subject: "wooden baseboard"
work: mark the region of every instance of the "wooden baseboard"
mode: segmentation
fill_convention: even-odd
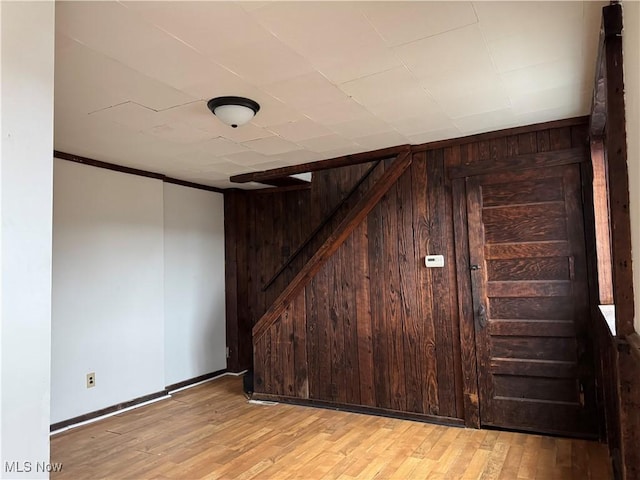
[[[166,391],[171,392],[194,384],[205,381],[224,374],[228,372],[226,368],[209,373],[205,374],[189,379],[166,386],[165,389]]]
[[[384,408],[356,405],[335,403],[321,400],[305,399],[260,393],[254,393],[251,399],[270,401],[290,404],[313,407],[342,411],[388,417],[393,418],[418,421],[458,427],[464,427],[464,420],[457,418],[407,412],[403,412]]]
[[[62,429],[68,426],[84,422],[128,408],[137,405],[159,398],[163,397],[168,395],[168,390],[164,389],[164,390],[146,395],[124,402],[111,406],[62,421],[50,425],[50,430],[51,432]]]
[[[223,369],[202,375],[170,385],[166,386],[163,390],[146,395],[124,402],[95,411],[91,412],[59,422],[50,425],[50,432],[62,429],[66,427],[98,418],[112,413],[166,396],[171,392],[227,373],[227,369]]]

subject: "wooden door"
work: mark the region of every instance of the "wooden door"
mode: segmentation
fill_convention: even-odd
[[[573,165],[467,177],[467,205],[470,263],[476,336],[481,424],[536,432],[576,435],[589,435],[596,432],[591,383],[592,371],[586,334],[588,318],[588,297],[579,166]]]

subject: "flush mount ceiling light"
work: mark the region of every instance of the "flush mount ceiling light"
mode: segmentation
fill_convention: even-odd
[[[251,120],[260,109],[260,105],[256,102],[248,98],[232,96],[225,96],[212,99],[208,101],[207,105],[211,112],[216,116],[224,123],[234,128],[247,123]]]

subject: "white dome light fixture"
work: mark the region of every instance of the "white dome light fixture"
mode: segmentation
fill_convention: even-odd
[[[260,109],[260,105],[256,102],[248,98],[232,96],[215,97],[208,101],[207,105],[211,112],[216,116],[224,123],[234,128],[248,123]]]

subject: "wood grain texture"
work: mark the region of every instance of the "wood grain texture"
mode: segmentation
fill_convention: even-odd
[[[414,153],[411,165],[395,180],[367,214],[326,258],[308,282],[286,303],[262,333],[269,341],[255,338],[256,359],[273,364],[267,369],[273,391],[259,390],[260,394],[317,404],[368,408],[427,419],[457,419],[469,426],[479,427],[483,408],[479,400],[477,372],[483,368],[498,375],[533,376],[540,384],[552,385],[555,371],[563,386],[579,373],[577,357],[542,360],[532,356],[524,366],[513,359],[479,364],[476,359],[482,347],[476,341],[475,312],[472,295],[467,226],[474,223],[467,216],[468,193],[463,178],[449,179],[448,171],[465,166],[490,170],[483,193],[487,205],[477,221],[492,225],[488,230],[500,243],[489,243],[475,253],[484,258],[480,272],[494,278],[488,292],[494,296],[486,304],[496,323],[489,327],[495,336],[505,338],[496,346],[506,352],[527,352],[526,339],[531,339],[545,351],[543,339],[550,339],[555,349],[568,347],[580,331],[573,322],[570,281],[579,271],[568,259],[574,255],[566,240],[568,228],[564,206],[565,182],[549,168],[537,169],[537,177],[525,173],[513,180],[507,171],[491,171],[493,163],[542,153],[548,157],[569,150],[584,152],[583,138],[586,126],[585,121],[544,128],[514,131],[508,135]],[[251,276],[262,277],[265,263],[276,268],[351,189],[370,166],[365,164],[316,172],[310,190],[287,192],[302,201],[306,210],[292,206],[300,221],[291,221],[286,208],[253,204],[247,218],[256,225],[246,242],[254,246],[256,264],[246,266]],[[340,215],[311,240],[293,264],[282,273],[289,283],[337,230],[346,216]],[[388,172],[383,161],[355,194],[360,202]],[[290,321],[281,312],[290,311],[295,342],[304,342],[306,356],[299,357],[299,343],[294,343],[292,357],[287,347],[278,346],[292,329],[275,324]],[[425,268],[424,255],[443,254],[445,268]],[[250,299],[253,324],[262,312],[273,306]],[[297,393],[283,395],[293,371]],[[291,286],[279,280],[270,287],[281,293]],[[534,242],[523,242],[524,232],[542,236]],[[535,210],[531,218],[519,219],[528,208]],[[269,202],[280,201],[279,193],[269,193]],[[305,304],[303,309],[290,307],[297,299]],[[357,201],[344,202],[352,210]],[[283,371],[282,389],[277,373]],[[280,218],[270,226],[265,222]]]
[[[353,230],[368,214],[383,196],[395,183],[400,176],[411,163],[411,155],[403,154],[396,159],[394,163],[358,203],[353,209],[289,284],[254,327],[253,335],[256,339],[267,330],[279,316],[288,301],[309,282],[325,261],[331,257]]]
[[[516,479],[547,480],[553,478],[567,480],[612,479],[607,459],[606,447],[598,443],[517,433],[467,429],[419,422],[283,404],[268,406],[248,404],[242,394],[240,378],[224,377],[176,394],[172,398],[56,435],[51,438],[51,462],[63,464],[62,471],[50,474],[53,480],[79,480],[99,478],[175,479],[225,478],[248,479],[341,478],[347,480],[358,478],[441,478]]]
[[[622,36],[622,5],[616,4],[603,8],[603,18],[605,38],[604,48],[606,76],[606,115],[605,138],[606,158],[608,163],[609,197],[611,224],[612,258],[613,262],[613,294],[616,307],[616,330],[619,335],[628,335],[635,332],[633,321],[634,317],[634,302],[631,245],[631,234],[629,206],[629,183],[627,163],[626,130],[624,92]]]
[[[479,357],[481,424],[555,433],[596,436],[595,424],[594,367],[586,326],[588,313],[588,294],[582,209],[580,203],[580,170],[574,164],[541,170],[529,169],[507,174],[478,176],[467,179],[467,201],[469,246],[472,268],[472,288],[476,317],[476,347]],[[539,258],[526,248],[519,249],[520,257],[515,257],[506,250],[507,258],[501,258],[494,250],[492,261],[485,260],[486,248],[503,243],[528,245],[549,241],[566,243],[564,257]],[[549,276],[548,266],[560,264],[566,268],[565,278],[539,278],[541,270],[531,266],[541,260],[544,276]],[[536,149],[550,149],[550,135],[537,133]],[[519,195],[495,195],[519,184],[529,186]],[[550,189],[548,198],[560,193],[560,200],[541,202],[543,185]],[[567,373],[568,366],[574,377],[560,381]],[[536,371],[541,378],[532,379],[531,371]],[[516,369],[504,370],[506,361]],[[495,370],[496,364],[504,369]]]

